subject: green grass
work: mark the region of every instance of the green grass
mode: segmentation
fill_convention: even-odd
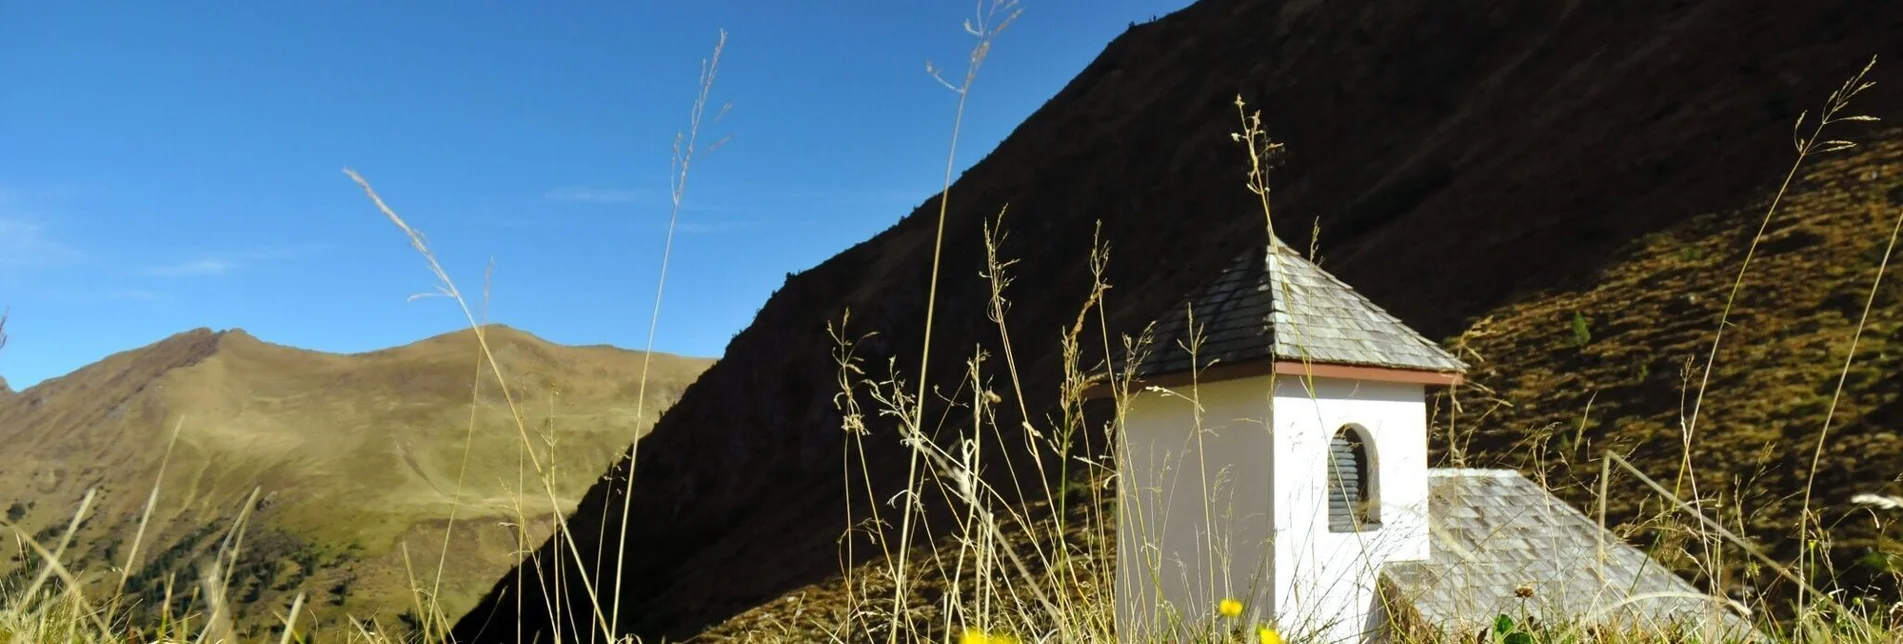
[[[306,621],[342,627],[346,615],[390,614],[414,603],[403,560],[404,547],[433,575],[441,565],[444,609],[455,613],[475,604],[474,593],[517,562],[517,534],[506,523],[526,524],[530,543],[546,537],[555,516],[571,511],[576,500],[707,362],[657,356],[647,410],[636,410],[623,384],[640,378],[642,354],[611,349],[558,347],[504,327],[488,327],[489,342],[504,352],[503,369],[537,375],[515,391],[539,457],[545,461],[554,495],[526,495],[517,475],[522,442],[511,431],[513,418],[490,387],[471,397],[476,339],[467,331],[373,354],[327,355],[275,346],[242,336],[190,335],[117,357],[36,390],[40,406],[11,411],[9,461],[0,473],[8,520],[36,531],[62,527],[80,496],[98,493],[65,563],[88,571],[130,566],[131,610],[156,605],[168,575],[190,575],[219,545],[203,538],[206,527],[227,525],[248,507],[254,513],[231,581],[241,629],[268,627],[269,606],[351,581],[342,603],[312,602]],[[157,372],[148,385],[140,363],[179,343],[217,345],[198,363]],[[98,398],[131,400],[120,407],[151,412],[99,415]],[[0,573],[21,568],[0,560]]]

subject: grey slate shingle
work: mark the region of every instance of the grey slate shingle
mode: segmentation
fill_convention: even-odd
[[[1512,470],[1432,469],[1429,479],[1430,560],[1392,564],[1383,571],[1383,583],[1431,625],[1469,634],[1503,613],[1519,619],[1523,609],[1545,622],[1576,624],[1603,613],[1600,623],[1639,629],[1662,629],[1675,624],[1697,629],[1708,635],[1704,641],[1758,639],[1762,637],[1744,619],[1522,475]],[[1529,585],[1535,594],[1529,600],[1515,597],[1519,586]],[[1599,547],[1602,536],[1605,547],[1602,566]]]
[[[1328,364],[1385,367],[1443,372],[1465,372],[1465,364],[1272,236],[1270,245],[1244,253],[1208,284],[1194,292],[1157,321],[1149,355],[1136,371],[1141,378],[1190,371],[1190,314],[1202,340],[1196,351],[1197,365],[1230,364],[1270,358]]]

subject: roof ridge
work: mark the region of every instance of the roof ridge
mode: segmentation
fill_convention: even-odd
[[[1468,365],[1290,247],[1270,231],[1268,244],[1252,247],[1233,259],[1212,279],[1189,292],[1154,323],[1149,359],[1137,369],[1140,377],[1187,372],[1217,361],[1230,364],[1279,359],[1314,363],[1365,366],[1446,373],[1466,371]],[[1182,347],[1192,338],[1201,339],[1194,357]]]

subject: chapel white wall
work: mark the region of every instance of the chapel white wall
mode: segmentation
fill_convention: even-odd
[[[1376,602],[1375,589],[1381,566],[1388,562],[1425,560],[1428,555],[1427,508],[1427,425],[1423,385],[1282,376],[1276,380],[1273,413],[1274,488],[1278,490],[1274,524],[1275,599],[1278,627],[1289,636],[1321,643],[1360,642],[1386,625],[1369,623]],[[1378,527],[1358,532],[1331,532],[1328,527],[1326,489],[1329,444],[1338,429],[1351,424],[1365,430],[1376,472],[1372,493],[1378,501]]]
[[[1271,533],[1273,451],[1268,428],[1272,402],[1266,378],[1223,381],[1176,389],[1171,393],[1141,392],[1131,399],[1123,430],[1124,444],[1120,454],[1117,622],[1124,639],[1135,640],[1135,633],[1160,634],[1170,621],[1161,608],[1177,611],[1179,619],[1192,625],[1210,619],[1220,598],[1233,597],[1253,608],[1271,606],[1270,551],[1266,546]],[[1200,443],[1191,395],[1202,405]]]
[[[1289,635],[1316,635],[1319,641],[1356,642],[1366,630],[1381,562],[1426,559],[1426,409],[1422,385],[1264,376],[1135,394],[1126,415],[1120,461],[1117,628],[1130,640],[1137,633],[1158,633],[1169,617],[1157,610],[1166,604],[1190,624],[1207,623],[1222,597],[1241,599],[1248,608],[1245,621],[1274,620]],[[1326,523],[1326,451],[1336,429],[1350,423],[1365,429],[1371,440],[1381,527],[1358,533],[1329,533]],[[1192,393],[1203,408],[1199,442]]]

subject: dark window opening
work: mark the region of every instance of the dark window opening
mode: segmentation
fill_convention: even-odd
[[[1331,532],[1356,532],[1379,528],[1378,506],[1374,482],[1374,465],[1370,460],[1368,445],[1362,432],[1353,427],[1342,427],[1334,436],[1329,449],[1328,486],[1328,527]]]

